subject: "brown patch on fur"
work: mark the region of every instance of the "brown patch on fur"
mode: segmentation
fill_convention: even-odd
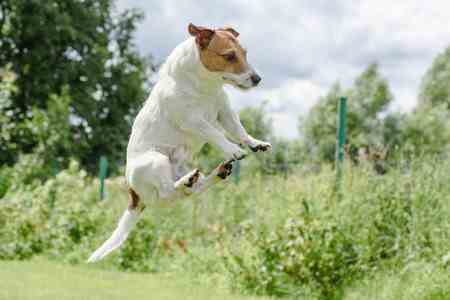
[[[230,27],[221,29],[213,30],[204,27],[200,27],[190,24],[189,27],[189,32],[191,35],[196,37],[196,41],[200,52],[200,59],[207,70],[214,72],[226,72],[236,74],[240,74],[244,72],[248,69],[247,54],[245,49],[239,44],[238,37],[239,33]]]
[[[128,189],[129,196],[128,209],[131,210],[138,210],[141,212],[145,209],[145,205],[140,201],[140,198],[138,194],[131,188]]]
[[[205,27],[200,26],[196,26],[191,23],[188,26],[188,31],[190,35],[195,37],[196,38],[196,42],[200,49],[204,49],[207,48],[215,32],[211,29],[209,29]]]
[[[229,32],[236,38],[240,35],[239,32],[238,32],[234,29],[232,27],[226,26],[222,29],[218,29],[221,30],[227,31]]]

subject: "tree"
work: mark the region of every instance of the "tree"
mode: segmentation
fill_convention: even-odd
[[[403,125],[400,134],[402,143],[400,147],[406,151],[406,154],[412,154],[416,156],[425,155],[432,155],[444,153],[450,151],[450,110],[447,109],[447,105],[444,103],[434,106],[429,103],[419,106],[417,110],[404,118]]]
[[[400,129],[391,135],[398,137],[397,143],[402,150],[408,154],[418,155],[429,154],[438,154],[443,153],[449,150],[450,134],[450,45],[446,50],[435,58],[432,65],[423,77],[419,97],[419,103],[415,110],[411,113],[401,117],[401,124]]]
[[[14,124],[13,111],[9,109],[13,106],[12,95],[16,90],[16,88],[14,84],[15,78],[14,74],[7,69],[0,69],[0,125],[0,161],[7,161],[12,159],[12,155],[16,150],[16,145],[11,140],[15,133],[14,130],[19,128]]]
[[[333,161],[335,155],[336,135],[336,122],[337,108],[339,97],[343,95],[343,91],[338,83],[335,83],[326,96],[320,98],[318,102],[304,119],[299,119],[299,130],[304,139],[307,148],[316,155],[320,160]]]
[[[246,107],[242,109],[239,113],[240,119],[244,127],[250,135],[257,139],[263,140],[267,140],[272,134],[272,124],[270,118],[268,118],[265,109],[265,103],[257,107]]]
[[[10,66],[17,78],[15,83],[17,90],[12,96],[12,105],[1,112],[10,111],[14,112],[12,122],[23,129],[14,131],[10,141],[17,146],[17,152],[31,152],[38,144],[39,137],[22,125],[33,119],[33,111],[48,110],[50,105],[54,105],[54,98],[66,94],[65,99],[70,93],[69,113],[70,146],[64,152],[79,159],[84,165],[93,170],[100,155],[108,155],[113,164],[123,161],[125,149],[132,119],[145,97],[146,70],[149,65],[148,61],[137,53],[131,39],[137,23],[143,16],[134,10],[128,10],[116,15],[113,0],[77,0],[55,1],[23,0],[1,0],[0,5],[0,67]],[[0,163],[13,163],[17,155],[2,157]]]
[[[371,64],[361,75],[357,77],[352,88],[344,92],[338,83],[333,85],[327,95],[319,99],[318,103],[314,106],[306,118],[300,121],[300,130],[305,139],[309,149],[322,160],[333,161],[335,156],[337,107],[339,98],[344,95],[348,95],[347,142],[351,153],[355,154],[360,147],[379,146],[388,142],[384,138],[382,127],[383,123],[382,115],[393,98],[388,86],[387,82],[379,73],[377,64]]]
[[[441,104],[445,104],[446,108],[450,110],[450,45],[444,52],[440,54],[435,58],[431,67],[426,73],[422,80],[421,89],[419,97],[419,105],[430,104],[433,106],[436,106]]]

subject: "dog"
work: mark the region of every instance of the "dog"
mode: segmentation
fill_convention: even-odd
[[[123,244],[148,202],[153,200],[172,201],[185,198],[203,191],[215,183],[224,179],[231,174],[232,163],[245,157],[247,152],[240,147],[246,145],[254,152],[271,150],[271,144],[254,138],[248,134],[240,122],[238,114],[231,109],[229,101],[224,89],[224,84],[229,84],[241,90],[248,90],[258,85],[261,78],[247,61],[247,52],[240,44],[238,39],[239,33],[231,27],[213,29],[189,24],[188,31],[191,37],[176,47],[166,60],[159,73],[159,79],[147,100],[135,119],[127,150],[126,180],[129,187],[129,203],[111,237],[89,257],[88,262],[95,262],[100,260]],[[224,161],[206,177],[198,169],[190,170],[185,166],[206,142],[223,152]]]

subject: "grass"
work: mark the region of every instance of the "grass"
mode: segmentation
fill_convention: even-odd
[[[95,266],[86,266],[84,261],[111,233],[126,204],[126,187],[118,177],[108,180],[106,201],[98,202],[98,184],[75,167],[71,167],[45,183],[12,192],[0,200],[0,300],[55,299],[252,299],[230,293],[266,295],[286,295],[286,299],[319,300],[450,300],[449,242],[450,238],[450,190],[448,173],[450,162],[432,159],[393,167],[385,176],[375,175],[369,165],[345,166],[343,186],[344,198],[337,202],[334,191],[335,172],[327,165],[318,173],[295,173],[286,178],[247,173],[250,169],[243,168],[243,180],[237,185],[230,182],[219,184],[200,196],[166,206],[148,205],[143,217],[123,247]],[[27,259],[38,257],[30,262],[1,262],[13,259]],[[122,273],[117,270],[143,271],[152,273]]]
[[[386,270],[377,274],[371,278],[367,278],[359,282],[355,285],[346,289],[344,300],[370,300],[374,299],[379,300],[450,300],[450,272],[448,269],[437,267],[435,265],[427,263],[412,263],[409,267],[402,270]]]
[[[86,266],[70,266],[47,261],[42,259],[36,259],[32,261],[0,261],[0,300],[84,300],[147,299],[168,300],[172,299],[197,300],[231,299],[236,300],[268,300],[269,298],[249,297],[234,295],[210,286],[193,286],[191,281],[180,278],[166,277],[159,275],[105,271],[100,270]],[[342,295],[342,300],[446,300],[450,299],[450,277],[447,270],[435,267],[429,264],[415,264],[401,272],[385,271],[356,283],[346,289]]]
[[[129,273],[106,271],[102,271],[85,266],[68,266],[42,260],[35,260],[27,262],[9,261],[0,261],[0,300],[99,300],[106,299],[110,300],[121,299],[133,300],[138,299],[155,299],[160,300],[181,299],[185,300],[220,299],[246,300],[255,299],[265,300],[269,298],[255,298],[233,295],[212,287],[193,286],[189,283],[183,281],[150,274]]]

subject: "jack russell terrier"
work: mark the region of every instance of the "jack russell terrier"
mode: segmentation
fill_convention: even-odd
[[[145,207],[144,203],[156,199],[170,201],[183,198],[202,191],[231,174],[232,162],[244,158],[247,153],[226,137],[224,131],[241,145],[247,145],[253,152],[270,150],[270,143],[258,140],[250,136],[243,127],[237,114],[232,110],[223,86],[229,84],[243,90],[247,90],[258,85],[261,79],[247,61],[247,52],[240,44],[238,40],[239,33],[232,28],[210,29],[189,24],[188,31],[191,37],[176,47],[160,70],[159,79],[145,104],[138,114],[134,122],[127,150],[126,178],[129,188],[129,204],[111,237],[89,257],[88,262],[94,262],[100,260],[123,243]],[[203,176],[197,168],[190,171],[185,166],[206,142],[223,151],[225,161],[207,176]]]

